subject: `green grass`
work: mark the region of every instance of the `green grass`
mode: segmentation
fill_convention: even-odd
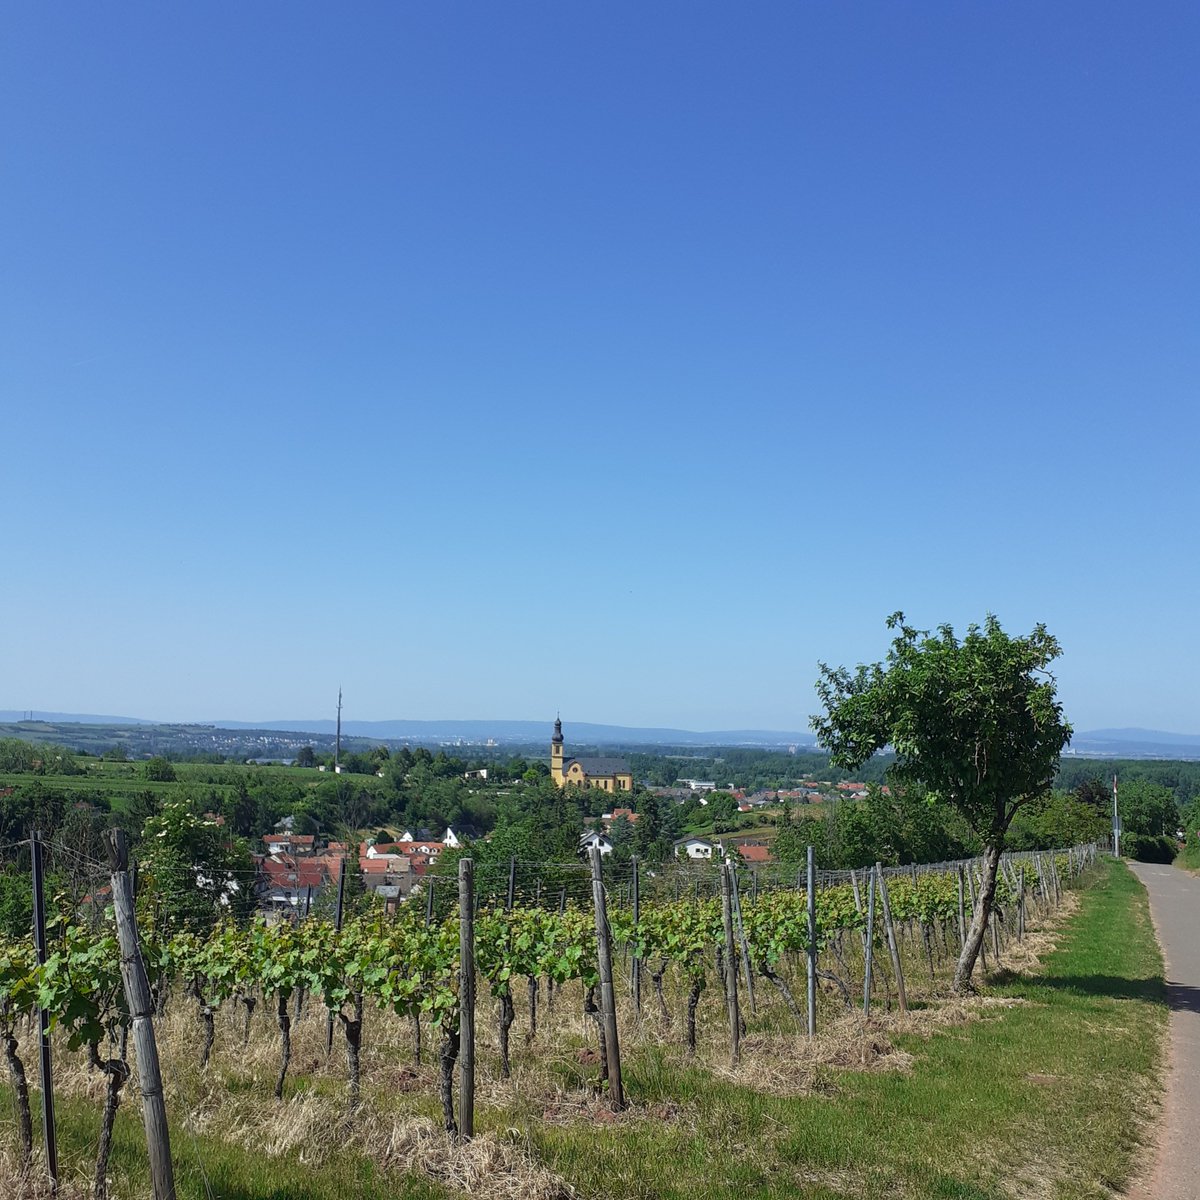
[[[650,1101],[677,1100],[685,1105],[684,1119],[602,1128],[529,1123],[529,1135],[550,1167],[593,1196],[726,1197],[935,1197],[986,1200],[1045,1191],[1062,1200],[1104,1197],[1129,1178],[1138,1148],[1133,1114],[1153,1091],[1166,1015],[1161,958],[1153,938],[1144,891],[1124,866],[1113,863],[1093,887],[1039,976],[1010,978],[990,991],[1023,1002],[996,1015],[901,1044],[917,1058],[911,1073],[836,1073],[817,1097],[778,1098],[735,1086],[660,1050],[629,1062],[630,1095]]]
[[[1187,870],[1200,870],[1200,840],[1194,834],[1190,834],[1184,848],[1177,857],[1174,865]]]
[[[172,1155],[178,1200],[364,1200],[444,1200],[450,1194],[421,1177],[378,1171],[368,1159],[352,1154],[334,1155],[315,1168],[290,1155],[272,1157],[209,1137],[192,1135],[175,1124],[171,1127]],[[99,1107],[83,1098],[58,1096],[55,1101],[59,1148],[60,1177],[84,1192],[90,1190],[99,1124]],[[126,1104],[118,1111],[109,1169],[110,1195],[140,1197],[150,1195],[144,1131],[136,1104]],[[6,1136],[10,1131],[0,1121],[0,1128]]]

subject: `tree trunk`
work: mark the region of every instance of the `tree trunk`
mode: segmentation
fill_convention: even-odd
[[[100,1060],[94,1044],[90,1048],[93,1065],[103,1071],[107,1077],[105,1102],[103,1110],[95,1172],[93,1192],[94,1200],[107,1200],[107,1168],[111,1150],[113,1129],[120,1098],[120,1092],[129,1077],[129,1068],[121,1059]]]
[[[596,1001],[597,986],[591,986],[585,994],[584,1007],[585,1016],[589,1017],[595,1022],[598,1034],[600,1066],[600,1080],[601,1090],[608,1079],[608,1067],[607,1044],[603,1016],[599,1006]]]
[[[975,964],[982,948],[995,893],[1001,846],[995,842],[984,846],[982,876],[965,942],[955,969],[952,990],[956,995],[961,995],[969,989]]]
[[[414,1012],[411,1018],[413,1029],[414,1051],[414,1059],[417,1066],[422,1065],[422,1034],[420,1016],[418,1012]]]
[[[243,1031],[243,1046],[248,1045],[249,1038],[251,1030],[251,1022],[253,1013],[257,1002],[255,997],[251,996],[243,996],[241,999],[245,1009],[245,1013]]]
[[[687,1001],[687,1044],[689,1057],[694,1056],[696,1049],[696,1011],[704,984],[702,979],[694,979],[690,988]]]
[[[664,975],[669,962],[664,958],[660,963],[657,971],[652,972],[652,978],[664,1023],[669,1027],[672,1023],[672,1017],[665,1000],[663,984]]]
[[[18,1053],[18,1042],[12,1029],[5,1028],[3,1035],[5,1053],[17,1103],[21,1144],[21,1164],[23,1169],[28,1169],[32,1164],[33,1141],[31,1108],[27,1080],[23,1065]]]
[[[509,1035],[511,1027],[515,1019],[515,1010],[510,990],[500,997],[499,1024],[499,1035],[501,1059],[501,1079],[510,1079],[511,1073],[509,1050]]]
[[[775,971],[764,965],[761,969],[762,974],[775,985],[782,995],[791,1013],[798,1023],[803,1022],[803,1016],[785,979]]]
[[[215,1037],[215,1027],[213,1011],[211,1006],[201,1003],[200,1010],[200,1017],[204,1027],[204,1038],[199,1066],[203,1071],[208,1065]]]
[[[539,985],[537,977],[531,975],[528,979],[529,1027],[526,1037],[526,1045],[531,1044],[536,1037],[537,1029],[537,1014]]]
[[[288,1008],[288,996],[282,991],[278,995],[277,1021],[281,1036],[281,1065],[274,1092],[276,1101],[282,1101],[285,1076],[290,1062],[291,1052],[291,1040],[290,1036],[291,1024]]]
[[[354,1016],[349,1018],[339,1011],[338,1016],[342,1023],[346,1046],[350,1102],[353,1107],[358,1105],[360,1097],[360,1056],[363,1016],[363,996],[360,991],[353,996]]]
[[[444,1127],[447,1134],[457,1137],[458,1127],[455,1119],[453,1087],[454,1068],[459,1054],[460,1044],[460,1029],[456,1026],[445,1031],[440,1054],[439,1089],[443,1109]]]

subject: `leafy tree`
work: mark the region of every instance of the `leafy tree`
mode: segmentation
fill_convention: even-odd
[[[315,765],[316,759],[314,747],[310,745],[306,745],[299,750],[294,761],[295,766],[307,768],[311,768]]]
[[[173,926],[208,932],[225,913],[237,918],[248,917],[254,908],[254,866],[248,847],[241,839],[230,836],[222,826],[196,816],[184,802],[165,803],[159,814],[146,820],[139,851],[145,872],[161,902],[163,917]]]
[[[1046,850],[1104,839],[1111,831],[1111,815],[1088,800],[1081,799],[1078,793],[1054,790],[1046,793],[1020,809],[1010,828],[1005,844],[1016,850]]]
[[[1118,783],[1118,807],[1123,831],[1136,835],[1147,836],[1173,836],[1179,827],[1181,817],[1172,792],[1168,787],[1141,779]]]
[[[713,822],[715,831],[718,823],[725,827],[717,832],[725,831],[737,816],[738,808],[736,799],[727,791],[712,791],[708,797],[707,812]]]
[[[175,782],[177,777],[173,766],[164,756],[155,756],[146,762],[144,770],[146,780],[156,782]]]
[[[1071,732],[1056,696],[1056,683],[1046,669],[1062,653],[1058,641],[1039,623],[1028,636],[1006,635],[995,616],[988,616],[983,627],[971,625],[961,641],[946,624],[935,635],[905,625],[902,612],[888,617],[888,627],[897,631],[885,662],[859,666],[855,672],[820,664],[817,691],[826,713],[813,718],[812,727],[838,767],[856,769],[887,745],[892,746],[896,756],[888,774],[899,783],[920,784],[961,813],[983,841],[983,878],[966,941],[956,967],[953,988],[959,994],[968,987],[990,915],[1005,836],[1018,808],[1050,787]]]

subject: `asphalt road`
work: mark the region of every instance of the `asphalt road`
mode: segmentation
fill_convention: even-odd
[[[1151,1177],[1134,1193],[1149,1200],[1196,1200],[1200,1195],[1200,1171],[1197,1166],[1197,1135],[1200,1130],[1200,878],[1169,866],[1130,863],[1131,868],[1149,891],[1152,915],[1165,960],[1170,1016],[1169,1070],[1155,1165]]]

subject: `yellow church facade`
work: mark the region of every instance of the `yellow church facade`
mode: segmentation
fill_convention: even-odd
[[[631,792],[633,787],[633,776],[629,763],[624,759],[612,757],[564,758],[564,744],[561,719],[556,719],[551,744],[551,777],[559,787],[573,786],[585,786],[596,787],[612,793]]]

